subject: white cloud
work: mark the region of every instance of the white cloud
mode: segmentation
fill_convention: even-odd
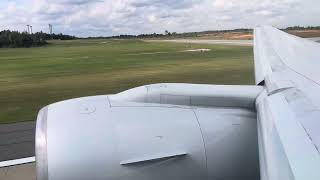
[[[149,23],[150,22],[152,23],[155,22],[157,18],[156,19],[155,15],[152,14],[148,16]]]
[[[17,11],[17,7],[15,3],[10,3],[7,8],[7,12],[11,14],[18,12]]]
[[[262,11],[257,11],[253,14],[258,15],[265,16],[269,16],[273,14],[273,12],[268,10],[260,10]]]
[[[223,10],[232,8],[234,5],[234,4],[232,0],[214,0],[213,4],[214,8],[218,9],[219,10]]]
[[[229,21],[233,19],[231,16],[221,16],[219,19],[223,21]]]
[[[282,27],[294,25],[320,25],[319,12],[320,0],[211,0],[109,0],[10,0],[12,1],[5,0],[0,2],[0,29],[11,29],[23,31],[26,24],[32,24],[35,31],[47,31],[49,23],[54,25],[54,32],[58,33],[61,32],[80,36],[84,36],[151,33],[155,32],[162,33],[165,29],[178,32],[237,28],[246,27],[252,27],[259,24],[270,24]]]

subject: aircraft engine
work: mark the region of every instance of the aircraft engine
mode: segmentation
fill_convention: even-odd
[[[197,96],[189,92],[187,85],[169,84],[162,84],[158,85],[151,85],[147,88],[141,87],[114,95],[93,96],[68,100],[52,104],[45,107],[38,113],[36,132],[36,152],[37,180],[164,180],[175,180],[216,179],[222,180],[259,179],[259,169],[256,114],[252,108],[255,98],[260,91],[257,87],[247,87],[251,93],[245,97],[242,92],[248,90],[225,86],[208,88],[200,85],[196,86],[198,90]],[[193,104],[193,103],[205,102],[205,105]],[[218,94],[223,91],[223,96]],[[224,95],[224,101],[220,100]]]

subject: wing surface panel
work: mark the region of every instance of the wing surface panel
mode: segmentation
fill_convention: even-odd
[[[320,175],[318,168],[320,165],[320,156],[319,152],[320,144],[320,73],[320,44],[291,35],[271,27],[262,26],[255,29],[254,51],[255,59],[255,72],[256,84],[264,84],[266,90],[263,96],[257,99],[256,106],[258,113],[258,122],[260,158],[262,179],[293,179],[297,180],[310,179],[319,179]],[[282,171],[278,171],[272,167],[281,167]]]

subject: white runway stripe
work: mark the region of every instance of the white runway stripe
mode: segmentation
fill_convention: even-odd
[[[35,157],[26,157],[28,158],[24,158],[12,160],[4,161],[0,162],[0,168],[11,166],[23,164],[34,162],[35,162]]]

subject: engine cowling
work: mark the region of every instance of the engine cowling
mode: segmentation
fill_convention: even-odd
[[[114,95],[109,96],[105,95],[73,99],[52,104],[42,109],[38,114],[36,136],[36,150],[37,176],[38,180],[84,180],[91,179],[100,180],[117,179],[121,180],[132,179],[146,180],[153,179],[181,180],[208,179],[259,179],[258,151],[257,146],[256,116],[254,111],[244,107],[198,107],[181,105],[181,98],[176,99],[179,103],[165,104],[136,101],[125,101]]]

